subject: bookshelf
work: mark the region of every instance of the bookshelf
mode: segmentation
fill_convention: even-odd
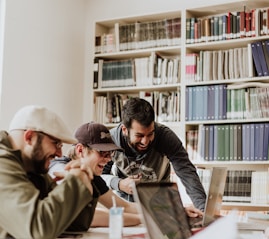
[[[269,166],[267,145],[267,159],[255,159],[258,155],[258,146],[263,145],[261,150],[265,151],[265,146],[258,139],[262,142],[266,141],[266,136],[263,129],[269,124],[269,117],[264,113],[266,108],[259,109],[260,113],[256,115],[250,111],[250,106],[253,102],[251,88],[269,88],[269,75],[259,76],[256,70],[252,53],[251,45],[256,42],[266,42],[269,38],[269,30],[262,29],[263,20],[268,24],[269,14],[263,18],[263,10],[269,8],[267,1],[261,0],[247,0],[230,3],[194,8],[182,9],[172,12],[159,13],[120,19],[112,19],[95,22],[95,34],[96,38],[94,59],[95,63],[93,78],[95,86],[93,90],[93,100],[95,107],[95,120],[106,124],[109,128],[114,126],[120,119],[120,106],[128,97],[137,96],[143,97],[151,102],[156,112],[156,120],[171,127],[185,144],[192,161],[198,168],[209,169],[215,166],[226,166],[231,171],[249,170],[267,173]],[[105,63],[115,64],[127,60],[132,61],[132,73],[129,77],[133,80],[128,86],[120,85],[102,87],[103,73],[101,66]],[[264,211],[269,209],[269,200],[265,203],[228,201],[223,204],[223,209],[236,209]],[[219,25],[223,27],[224,18],[229,19],[230,33],[212,30],[217,29],[216,18]],[[245,17],[253,16],[255,24],[244,20],[245,30],[240,29],[240,21],[243,12]],[[253,154],[254,159],[245,160],[242,147],[253,149],[245,154]],[[202,35],[206,26],[205,21],[210,21],[211,31],[206,34]],[[258,128],[253,135],[245,130],[245,126]],[[264,92],[263,102],[268,103],[269,99]],[[217,131],[227,127],[228,131]],[[235,99],[241,102],[239,108]],[[245,137],[245,131],[250,134]],[[230,23],[234,17],[234,24]],[[256,92],[256,96],[263,94]],[[177,34],[173,33],[173,27]]]

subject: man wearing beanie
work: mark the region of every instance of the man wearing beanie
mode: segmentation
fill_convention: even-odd
[[[87,206],[89,213],[93,214],[93,210],[89,205],[94,202],[93,189],[91,182],[93,175],[91,169],[86,163],[80,162],[70,162],[65,168],[65,172],[56,176],[65,178],[64,182],[58,186],[47,173],[50,161],[54,158],[62,156],[62,143],[75,144],[77,141],[72,135],[59,116],[45,107],[31,105],[22,108],[15,115],[12,120],[8,131],[0,131],[0,199],[1,203],[0,218],[0,238],[20,238],[49,239],[56,238],[70,226],[72,226],[73,221],[79,221],[79,217],[82,210]]]
[[[78,128],[75,133],[75,138],[77,139],[78,143],[72,145],[70,149],[67,157],[57,158],[50,162],[49,173],[53,178],[55,172],[62,172],[66,164],[73,161],[82,161],[91,167],[94,177],[92,181],[94,203],[92,203],[92,208],[96,208],[97,202],[98,200],[104,207],[96,209],[94,216],[86,210],[84,210],[84,223],[80,222],[76,223],[77,228],[69,228],[78,231],[87,230],[90,226],[94,227],[99,226],[109,226],[109,213],[108,209],[113,206],[112,196],[115,196],[116,205],[124,208],[124,225],[127,226],[140,224],[140,218],[137,212],[136,205],[121,198],[115,194],[114,194],[112,190],[108,188],[104,180],[100,176],[102,173],[104,166],[111,160],[111,156],[117,151],[121,151],[122,149],[115,145],[107,128],[101,124],[93,122],[89,123],[85,123]],[[66,179],[57,182],[60,184]]]

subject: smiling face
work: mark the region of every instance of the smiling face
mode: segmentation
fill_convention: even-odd
[[[94,175],[99,176],[101,175],[105,165],[110,161],[111,161],[111,156],[112,152],[110,151],[98,151],[94,149],[90,149],[84,146],[81,147],[83,147],[83,151],[80,152],[82,162],[88,164],[92,170]]]
[[[154,121],[147,127],[144,126],[139,123],[135,120],[133,120],[132,123],[131,127],[129,130],[124,126],[122,127],[123,133],[127,138],[129,145],[133,148],[138,152],[142,152],[140,153],[146,152],[149,147],[154,139],[155,135]]]
[[[28,144],[23,153],[23,158],[27,172],[32,172],[40,174],[43,174],[48,172],[50,161],[56,157],[62,157],[62,148],[61,150],[62,145],[61,141],[41,132],[38,132],[30,130],[26,130],[24,133],[24,137]]]

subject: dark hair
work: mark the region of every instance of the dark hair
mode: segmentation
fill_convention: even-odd
[[[148,127],[155,119],[155,113],[153,108],[151,104],[147,101],[141,98],[135,97],[134,98],[130,98],[123,106],[122,111],[122,122],[125,126],[127,129],[131,129],[132,121],[135,120],[145,127]]]

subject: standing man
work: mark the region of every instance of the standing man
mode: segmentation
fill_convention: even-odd
[[[116,152],[111,161],[104,168],[102,177],[106,180],[108,186],[117,191],[120,196],[130,201],[133,201],[132,190],[132,186],[133,182],[138,183],[141,181],[169,181],[171,169],[170,163],[172,163],[175,173],[179,177],[186,188],[186,191],[190,197],[195,207],[201,210],[204,210],[206,195],[195,168],[193,164],[189,161],[188,155],[180,140],[172,130],[165,126],[155,122],[155,113],[153,107],[146,100],[138,98],[130,98],[122,108],[122,122],[116,127],[110,130],[110,132],[115,143],[125,151],[123,152]]]
[[[65,168],[66,172],[56,175],[59,177],[65,177],[64,182],[56,187],[56,183],[52,179],[47,173],[50,162],[53,158],[62,156],[62,143],[72,144],[77,142],[58,115],[44,107],[36,106],[26,106],[16,113],[10,124],[9,131],[0,131],[0,199],[1,203],[0,218],[0,238],[31,238],[46,239],[56,238],[70,226],[75,219],[77,220],[81,211],[86,207],[93,215],[94,211],[91,206],[93,202],[93,190],[91,182],[93,177],[92,172],[89,166],[78,161],[67,164]]]

